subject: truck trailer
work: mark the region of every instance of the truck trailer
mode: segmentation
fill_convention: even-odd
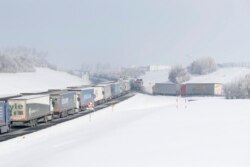
[[[111,83],[111,90],[112,98],[116,98],[120,96],[121,94],[121,84],[118,82],[113,82],[115,83]]]
[[[131,81],[129,80],[122,80],[120,81],[121,87],[121,93],[123,94],[127,94],[131,89]]]
[[[94,104],[94,100],[95,96],[94,93],[94,89],[93,87],[90,87],[86,88],[76,88],[70,89],[68,90],[76,93],[77,102],[79,106],[78,108],[81,110],[83,110],[87,109],[89,104]]]
[[[104,95],[103,88],[101,87],[92,87],[94,88],[94,92],[95,98],[94,99],[95,105],[98,105],[104,103],[105,99],[104,101]]]
[[[105,102],[106,101],[108,101],[112,99],[111,84],[112,83],[107,83],[103,84],[99,84],[94,87],[101,87],[103,92]]]
[[[8,104],[9,103],[3,102],[5,101],[0,101],[0,134],[3,133],[9,132],[10,128],[10,108]]]
[[[67,116],[71,114],[71,115],[75,113],[76,104],[75,95],[77,93],[73,92],[64,91],[60,91],[58,92],[54,92],[50,94],[50,97],[52,101],[52,105],[53,113],[55,117],[59,117],[61,118]]]
[[[219,83],[188,83],[181,86],[181,92],[182,96],[222,96],[223,90],[223,84]]]
[[[24,96],[16,98],[12,98],[8,100],[11,110],[11,125],[14,126],[35,126],[40,122],[46,122],[53,119],[53,111],[50,110],[50,98],[49,94],[45,95],[32,95]]]
[[[155,85],[153,87],[153,94],[156,95],[164,95],[175,96],[180,94],[180,86],[179,84],[169,83],[155,83]]]

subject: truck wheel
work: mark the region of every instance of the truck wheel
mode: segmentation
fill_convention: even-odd
[[[35,119],[34,122],[34,126],[35,128],[38,124],[37,119]]]
[[[35,119],[31,121],[31,127],[36,127],[37,125],[37,120]]]

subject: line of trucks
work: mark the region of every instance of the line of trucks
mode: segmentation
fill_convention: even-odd
[[[62,118],[74,114],[78,112],[89,110],[94,110],[95,105],[99,105],[104,103],[112,99],[119,97],[128,93],[131,89],[131,80],[121,80],[123,81],[105,83],[96,85],[69,87],[63,90],[49,90],[45,92],[20,93],[20,95],[0,97],[0,134],[2,133],[9,132],[10,128],[14,126],[29,126],[33,127],[42,122],[46,123],[46,122],[56,118]]]

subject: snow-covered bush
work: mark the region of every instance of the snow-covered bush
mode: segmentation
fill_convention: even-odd
[[[249,75],[245,75],[247,76],[240,78],[237,80],[235,80],[230,83],[225,85],[224,87],[224,91],[226,98],[230,99],[232,98],[241,99],[250,98],[250,77]]]
[[[189,68],[189,72],[192,74],[196,74],[203,75],[213,72],[217,70],[217,66],[216,63],[213,58],[209,57],[203,57],[205,58],[201,58],[191,63],[190,67]]]
[[[190,78],[190,77],[189,73],[188,73],[186,68],[184,68],[181,66],[177,65],[177,66],[172,67],[169,74],[168,78],[171,82],[180,84],[181,83],[182,83],[189,80]]]

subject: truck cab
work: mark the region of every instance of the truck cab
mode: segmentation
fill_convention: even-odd
[[[0,134],[3,133],[9,132],[10,128],[10,106],[8,105],[9,104],[3,101],[0,101]]]

